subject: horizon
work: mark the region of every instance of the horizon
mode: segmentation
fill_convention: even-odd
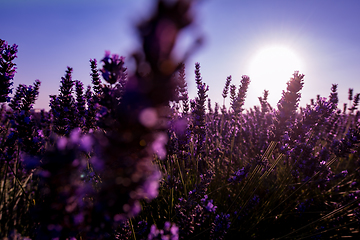
[[[281,91],[286,89],[286,83],[290,78],[278,80],[270,79],[261,80],[251,78],[249,65],[256,53],[262,49],[276,45],[284,46],[290,48],[304,64],[303,69],[294,69],[305,75],[300,106],[304,107],[318,95],[328,98],[332,84],[338,84],[339,110],[344,103],[348,103],[348,89],[353,88],[355,94],[360,92],[360,82],[357,78],[360,74],[360,45],[360,28],[356,26],[360,19],[357,13],[360,9],[360,3],[354,0],[342,2],[320,0],[316,1],[289,2],[284,0],[268,1],[213,1],[199,1],[195,9],[195,28],[183,33],[182,38],[176,49],[176,54],[181,55],[183,46],[189,46],[189,36],[195,34],[204,37],[204,43],[186,62],[186,77],[188,85],[189,98],[193,99],[196,95],[194,68],[195,62],[200,62],[203,81],[209,86],[209,97],[214,107],[215,101],[222,105],[222,92],[227,76],[232,75],[232,83],[238,86],[242,75],[249,75],[251,81],[244,106],[247,109],[259,104],[258,98],[267,87],[280,86],[275,90],[270,90],[269,102],[273,108],[281,97]],[[154,1],[116,1],[112,0],[98,1],[57,1],[49,2],[41,0],[28,1],[20,0],[11,1],[5,0],[4,9],[4,19],[11,19],[2,28],[0,37],[9,43],[18,45],[17,72],[14,79],[13,92],[19,84],[31,85],[37,78],[41,81],[40,94],[33,108],[49,110],[49,95],[57,95],[61,78],[64,74],[67,66],[73,67],[73,78],[82,81],[85,86],[91,84],[89,59],[95,58],[100,62],[106,51],[126,57],[125,64],[131,69],[131,64],[129,57],[139,44],[133,26],[151,14]]]

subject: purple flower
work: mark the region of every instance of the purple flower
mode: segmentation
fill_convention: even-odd
[[[17,56],[16,54],[18,50],[18,46],[15,44],[11,46],[4,40],[0,39],[0,63],[1,61],[0,68],[0,103],[3,102],[8,102],[9,100],[8,94],[12,92],[11,86],[14,84],[10,81],[12,81],[16,72],[16,64],[12,62]]]
[[[110,52],[106,50],[105,55],[105,57],[101,60],[104,64],[102,69],[101,70],[103,78],[110,84],[114,84],[122,79],[126,77],[126,69],[124,66],[124,57],[114,54],[110,57]],[[95,74],[93,69],[93,77],[95,76],[95,80],[93,80],[96,85],[95,86],[98,84],[98,80],[96,78],[97,77],[96,72]]]
[[[177,240],[179,239],[179,235],[178,231],[179,231],[178,227],[174,224],[172,224],[169,222],[165,222],[164,227],[163,229],[157,229],[156,225],[152,225],[150,229],[150,232],[147,239],[150,240]]]
[[[226,239],[225,236],[230,227],[231,223],[230,218],[230,214],[221,213],[216,216],[214,221],[212,224],[211,232],[210,234],[210,238],[214,240],[219,240]]]

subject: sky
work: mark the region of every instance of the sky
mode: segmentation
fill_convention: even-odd
[[[227,76],[232,75],[232,83],[238,86],[242,75],[248,75],[251,81],[245,103],[247,109],[259,104],[258,99],[265,89],[270,90],[269,103],[275,108],[292,73],[296,70],[305,75],[300,106],[305,106],[318,95],[328,98],[332,84],[338,84],[339,100],[339,109],[344,103],[348,103],[348,89],[353,88],[355,93],[360,93],[360,0],[240,0],[203,0],[198,2],[193,10],[195,20],[194,29],[183,32],[176,49],[176,54],[181,55],[187,48],[194,37],[201,35],[204,39],[203,45],[188,58],[186,64],[186,73],[190,98],[196,97],[196,88],[194,72],[195,61],[200,63],[203,82],[210,86],[208,94],[213,104],[217,102],[222,106],[223,100],[221,95]],[[18,44],[17,72],[14,79],[14,91],[18,84],[31,84],[37,79],[41,80],[40,94],[34,108],[49,109],[49,95],[58,94],[61,78],[65,73],[67,66],[73,67],[73,79],[81,80],[85,86],[91,84],[89,60],[95,58],[100,62],[106,50],[124,57],[130,70],[132,65],[126,59],[140,45],[133,26],[151,14],[155,2],[151,0],[0,0],[1,12],[0,39],[4,39],[10,44]],[[290,50],[301,63],[297,69],[289,69],[288,77],[284,76],[278,77],[267,73],[264,66],[256,66],[257,72],[262,72],[263,80],[254,73],[253,59],[263,50],[274,46],[279,46]],[[269,65],[275,62],[276,55]]]

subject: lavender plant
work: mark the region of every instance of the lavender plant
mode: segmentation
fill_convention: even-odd
[[[2,102],[6,102],[10,101],[8,95],[13,92],[12,91],[11,87],[14,83],[12,81],[16,72],[16,64],[12,62],[14,61],[14,60],[17,56],[16,54],[18,50],[18,46],[14,43],[11,47],[5,40],[0,39],[0,103]]]
[[[0,102],[7,102],[0,109],[0,238],[46,239],[238,239],[302,239],[310,238],[319,239],[358,237],[360,229],[359,218],[359,153],[360,141],[358,104],[360,96],[349,89],[349,103],[342,112],[338,107],[337,85],[333,84],[328,98],[317,96],[307,107],[299,108],[300,92],[304,83],[304,75],[295,72],[275,109],[267,103],[268,90],[259,99],[259,106],[243,110],[250,79],[244,74],[238,87],[231,83],[231,76],[227,77],[222,95],[222,106],[215,102],[214,110],[207,95],[208,89],[201,76],[199,63],[195,63],[195,80],[198,92],[195,99],[189,99],[186,81],[184,59],[175,59],[172,53],[180,32],[192,24],[191,1],[179,0],[170,2],[159,0],[155,13],[137,26],[142,47],[131,56],[136,62],[134,74],[128,76],[124,57],[106,52],[99,70],[96,59],[90,59],[90,73],[92,85],[87,87],[85,93],[82,82],[72,80],[72,68],[68,68],[61,82],[59,95],[51,96],[50,111],[34,112],[32,108],[39,93],[40,82],[36,81],[32,86],[19,85],[11,98],[11,81],[14,77],[17,45],[10,46],[1,39],[0,79],[3,85]],[[230,108],[226,110],[225,99],[230,95]]]
[[[0,207],[1,211],[0,218],[1,223],[0,228],[2,237],[13,235],[18,235],[18,231],[22,233],[28,231],[31,224],[29,220],[30,216],[29,209],[33,204],[32,198],[37,184],[33,181],[32,182],[34,169],[37,165],[37,161],[24,163],[24,154],[30,154],[34,156],[39,156],[44,150],[44,140],[39,128],[36,127],[34,117],[30,112],[39,93],[40,81],[36,80],[33,86],[19,85],[13,98],[9,105],[11,108],[7,110],[5,118],[2,118],[1,139],[0,145],[1,151],[0,157],[1,163],[1,190]]]
[[[83,83],[78,80],[76,80],[75,83],[76,101],[75,105],[77,120],[77,126],[81,126],[81,127],[85,126],[85,116],[86,112],[85,105],[85,97],[83,91]]]
[[[71,130],[75,128],[76,119],[75,108],[75,100],[73,95],[73,87],[75,83],[72,79],[72,73],[73,69],[68,66],[65,76],[61,78],[61,85],[59,90],[60,92],[59,96],[53,95],[50,96],[51,99],[50,104],[51,112],[53,120],[53,124],[54,132],[61,135],[65,136],[69,136]]]

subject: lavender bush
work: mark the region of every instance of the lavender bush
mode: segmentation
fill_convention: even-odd
[[[16,45],[9,46],[4,40],[0,40],[0,82],[1,86],[0,133],[0,237],[11,239],[236,239],[318,239],[358,237],[360,228],[359,199],[360,138],[358,105],[360,94],[353,94],[353,89],[349,90],[349,107],[338,109],[337,84],[332,84],[328,98],[319,97],[304,108],[298,106],[305,77],[295,71],[275,108],[267,102],[268,90],[259,98],[259,105],[247,110],[243,109],[250,78],[244,75],[237,87],[231,76],[224,79],[223,104],[212,105],[207,93],[209,87],[201,77],[200,64],[195,64],[195,80],[198,92],[196,99],[189,99],[185,73],[185,59],[175,59],[171,53],[179,33],[186,27],[191,27],[191,1],[182,0],[171,2],[159,1],[156,12],[137,27],[143,48],[133,53],[137,70],[129,76],[124,57],[106,52],[99,68],[96,58],[90,60],[90,76],[93,84],[85,89],[81,81],[72,79],[73,68],[68,67],[60,83],[59,94],[50,96],[50,111],[35,112],[32,107],[39,93],[40,81],[36,80],[32,86],[18,85],[13,96],[9,97],[15,72]],[[230,107],[226,108],[225,101],[230,96]],[[200,41],[194,39],[194,47]]]

